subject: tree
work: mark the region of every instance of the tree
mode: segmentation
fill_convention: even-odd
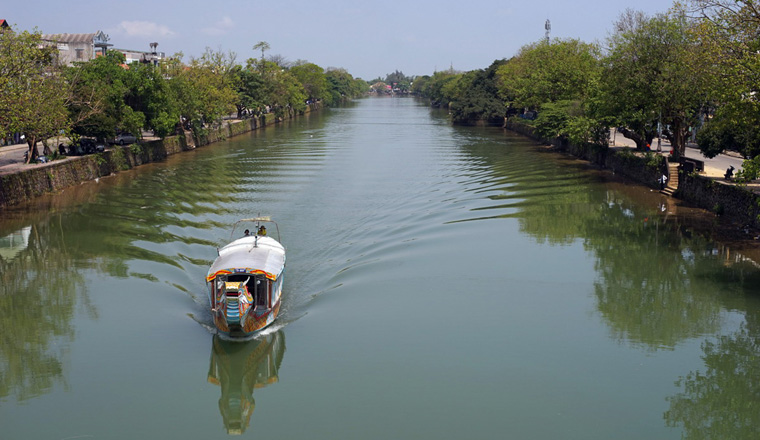
[[[264,61],[264,55],[265,51],[270,49],[270,44],[265,41],[261,41],[259,42],[253,46],[253,50],[255,51],[260,49],[262,53],[261,60]]]
[[[305,90],[308,99],[314,101],[323,99],[326,95],[327,91],[327,80],[324,74],[324,69],[321,67],[313,63],[304,63],[290,68],[289,71],[302,85]]]
[[[245,114],[259,113],[260,109],[267,105],[265,94],[265,85],[262,75],[256,70],[249,65],[245,67],[236,67],[236,74],[237,78],[235,83],[237,88],[238,103],[236,103],[238,118],[241,118]]]
[[[697,133],[697,139],[700,149],[705,156],[710,158],[714,157],[728,149],[740,152],[744,157],[749,159],[760,155],[760,112],[757,103],[750,101],[740,102],[726,104],[718,108],[714,117]]]
[[[344,69],[340,68],[328,68],[325,74],[328,86],[328,105],[332,105],[360,96],[368,91],[369,85],[364,81],[358,78],[355,78]]]
[[[68,129],[69,123],[66,105],[69,95],[69,88],[58,67],[54,63],[55,46],[43,45],[39,31],[31,32],[24,31],[19,33],[4,29],[0,33],[0,138],[16,133],[23,133],[29,147],[28,162],[34,161],[39,155],[36,145],[38,141],[43,141]]]
[[[152,130],[155,135],[162,138],[173,133],[179,117],[179,109],[175,98],[172,93],[167,80],[160,68],[150,64],[140,63],[132,63],[126,73],[126,79],[127,93],[125,97],[126,104],[135,111],[143,115],[143,125],[139,128],[129,127],[127,121],[122,121],[121,130],[131,131],[139,135],[142,128]]]
[[[497,59],[488,69],[471,71],[461,76],[458,80],[450,82],[444,87],[444,94],[451,95],[450,111],[453,122],[465,124],[482,123],[502,123],[506,114],[505,104],[499,99],[496,78],[496,72],[505,61]]]
[[[236,64],[236,54],[232,51],[225,53],[220,49],[215,51],[207,47],[200,58],[192,58],[190,64],[189,77],[196,92],[200,94],[200,115],[206,122],[217,122],[224,116],[230,114],[237,99],[237,95],[234,85],[235,81],[234,68]]]
[[[411,86],[411,93],[422,96],[426,96],[426,91],[429,89],[431,78],[429,75],[424,75],[420,76],[416,76]]]
[[[543,103],[567,100],[582,99],[588,95],[599,74],[599,50],[594,44],[588,44],[575,39],[548,41],[543,40],[522,47],[517,55],[499,67],[497,73],[499,92],[502,99],[512,106],[522,108],[539,109]]]
[[[388,85],[383,81],[378,81],[380,80],[376,81],[373,81],[371,85],[370,84],[370,89],[374,91],[374,93],[383,95],[391,93],[387,90],[389,90]]]
[[[289,107],[298,111],[305,110],[306,93],[303,86],[296,77],[273,62],[269,61],[257,61],[253,59],[249,61],[249,68],[255,65],[255,71],[260,76],[263,87],[259,94],[261,102],[271,107],[277,117],[283,117]]]
[[[387,75],[384,81],[386,84],[391,85],[394,90],[398,90],[405,93],[410,91],[411,85],[411,79],[403,74],[403,72],[396,70],[395,72]]]
[[[715,67],[705,59],[705,53],[701,49],[695,22],[690,20],[680,9],[651,17],[628,10],[616,24],[616,31],[609,40],[609,55],[604,59],[599,91],[594,102],[596,115],[605,115],[609,118],[608,123],[629,128],[623,134],[635,140],[640,148],[651,139],[659,120],[669,128],[664,134],[670,139],[676,159],[684,154],[687,135],[691,127],[697,124],[700,116],[709,100],[710,85],[715,75]]]
[[[757,366],[757,360],[760,355],[760,339],[756,320],[749,316],[736,333],[705,340],[701,345],[703,353],[701,357],[704,363],[704,371],[692,371],[679,378],[676,384],[682,391],[666,399],[669,403],[669,409],[663,414],[667,426],[674,427],[683,426],[683,438],[704,439],[728,438],[735,439],[746,439],[757,438],[760,424],[760,413],[757,409],[757,398],[760,393],[760,370]]]
[[[284,117],[287,113],[288,109],[292,109],[299,112],[303,112],[306,107],[305,102],[307,98],[306,92],[303,86],[298,79],[287,71],[280,70],[271,78],[272,82],[271,86],[272,94],[272,102],[277,117]]]
[[[163,71],[170,79],[167,93],[175,100],[177,112],[185,126],[197,131],[202,129],[206,123],[216,123],[223,117],[233,112],[239,100],[237,93],[237,83],[238,79],[234,52],[224,53],[220,50],[214,51],[208,48],[201,57],[191,59],[188,65],[182,62],[182,53],[178,53],[171,59],[164,63]]]
[[[81,136],[89,136],[104,139],[114,136],[116,131],[120,127],[133,132],[142,128],[143,118],[134,114],[133,110],[126,105],[125,98],[128,91],[126,81],[127,72],[123,67],[124,57],[121,53],[114,51],[109,51],[106,55],[65,69],[66,75],[72,87],[73,95],[77,102],[68,108],[70,116],[73,122],[72,132]]]
[[[550,41],[543,40],[523,47],[517,55],[500,66],[497,71],[499,94],[509,107],[509,112],[520,112],[524,109],[540,110],[536,125],[539,134],[547,138],[564,137],[577,144],[591,142],[607,146],[607,128],[591,115],[587,108],[589,99],[595,92],[600,72],[599,49],[596,45],[588,44],[576,39]]]
[[[448,106],[453,99],[453,95],[449,92],[456,88],[448,84],[457,81],[463,75],[451,69],[445,71],[435,72],[424,85],[421,89],[422,95],[430,99],[433,106]]]
[[[697,138],[701,150],[706,156],[711,157],[729,149],[738,151],[748,160],[760,155],[760,95],[760,59],[757,55],[760,50],[760,40],[757,35],[760,28],[760,6],[755,0],[691,0],[692,13],[698,22],[702,46],[708,55],[711,63],[719,67],[719,73],[713,92],[716,111],[700,131]]]
[[[691,12],[701,26],[699,30],[704,44],[713,43],[709,47],[711,51],[712,61],[719,64],[724,74],[720,76],[722,90],[726,92],[724,98],[733,97],[734,99],[744,97],[753,92],[757,92],[760,81],[760,59],[757,55],[760,48],[760,40],[757,33],[760,28],[760,5],[757,0],[690,0]]]
[[[284,55],[278,54],[273,54],[266,58],[269,61],[279,66],[284,69],[288,69],[294,66],[295,64],[287,59]]]

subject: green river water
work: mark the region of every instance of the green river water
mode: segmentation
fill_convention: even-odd
[[[214,144],[2,212],[0,223],[0,429],[1,439],[225,439],[234,434],[257,439],[760,439],[760,270],[752,260],[694,229],[694,213],[662,195],[543,149],[523,137],[495,128],[455,127],[420,101],[402,98],[371,98]],[[249,342],[231,342],[215,337],[205,294],[204,276],[237,219],[261,214],[274,217],[288,251],[282,313],[273,327]]]

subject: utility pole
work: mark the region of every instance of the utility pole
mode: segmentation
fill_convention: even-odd
[[[661,110],[658,117],[658,123],[657,128],[658,132],[657,151],[658,153],[662,151],[661,147],[662,127],[662,123]]]

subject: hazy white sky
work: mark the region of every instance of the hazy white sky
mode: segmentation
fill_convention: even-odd
[[[8,0],[0,9],[0,18],[7,20],[16,29],[39,30],[43,33],[88,33],[104,30],[116,48],[149,50],[149,42],[159,42],[158,50],[170,55],[182,51],[186,60],[202,53],[206,47],[236,52],[239,63],[261,54],[251,49],[257,42],[266,41],[271,47],[267,55],[278,54],[291,61],[307,60],[323,67],[342,67],[354,76],[369,80],[399,70],[408,75],[424,75],[452,67],[464,71],[487,67],[496,59],[507,58],[515,54],[520,47],[544,37],[546,19],[551,21],[551,37],[580,39],[587,42],[603,41],[621,12],[628,8],[654,13],[666,11],[673,3],[668,0],[525,0],[521,1],[469,0],[462,1],[434,0],[361,2],[345,0],[286,0],[261,2],[254,0],[123,0],[79,0],[72,2],[45,0]]]

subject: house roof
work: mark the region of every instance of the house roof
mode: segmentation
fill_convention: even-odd
[[[0,19],[0,28],[10,28],[10,26],[6,20],[4,19]]]
[[[46,41],[52,41],[62,43],[92,43],[96,33],[73,34],[65,33],[60,34],[43,34],[41,38]]]

